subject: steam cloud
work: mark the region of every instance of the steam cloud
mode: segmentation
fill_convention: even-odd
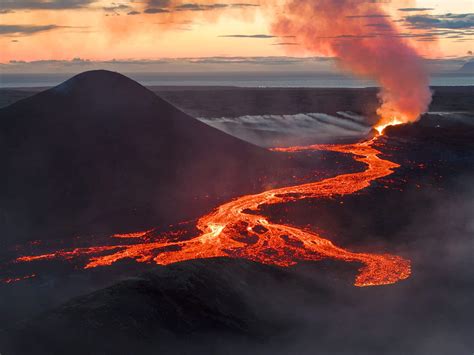
[[[334,56],[338,58],[342,67],[358,75],[376,80],[382,88],[379,95],[381,105],[377,112],[381,118],[377,126],[383,128],[390,124],[410,122],[416,121],[422,113],[426,112],[431,101],[431,93],[429,87],[429,76],[416,49],[409,44],[384,9],[382,1],[354,0],[286,0],[279,2],[272,0],[263,0],[254,4],[230,3],[225,7],[236,8],[256,8],[257,4],[269,10],[273,17],[272,34],[280,37],[291,36],[307,50],[320,55]],[[190,9],[179,0],[150,0],[149,6],[163,5],[171,18],[182,20],[196,16],[196,11],[207,14],[214,13],[211,18],[218,16],[213,10],[223,9],[210,1],[200,2],[198,7]]]
[[[318,143],[332,143],[337,142],[342,139],[355,140],[363,139],[369,134],[370,126],[365,117],[356,114],[351,112],[337,112],[337,116],[324,113],[302,113],[291,115],[247,115],[238,117],[198,118],[203,122],[234,136],[261,146],[268,147],[276,147],[298,145],[306,145]]]
[[[289,0],[284,5],[284,11],[278,14],[272,27],[273,33],[277,35],[294,35],[296,41],[312,52],[337,57],[342,67],[356,74],[376,80],[382,88],[380,94],[381,105],[377,112],[381,118],[377,126],[383,127],[390,123],[402,123],[416,121],[427,109],[431,101],[431,93],[429,87],[429,77],[416,50],[398,35],[398,30],[378,1],[356,0]]]

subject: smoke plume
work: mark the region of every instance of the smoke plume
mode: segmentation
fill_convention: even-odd
[[[342,68],[350,71],[357,75],[372,79],[378,82],[381,88],[379,95],[381,104],[377,112],[381,119],[376,126],[380,133],[388,125],[417,121],[422,113],[426,112],[431,101],[431,93],[429,87],[429,76],[416,49],[408,41],[407,35],[401,32],[384,8],[384,0],[261,0],[254,3],[233,3],[219,4],[209,0],[204,0],[196,4],[189,4],[181,0],[148,0],[147,11],[161,11],[164,24],[182,23],[184,21],[194,21],[198,18],[207,21],[214,21],[227,9],[234,9],[243,14],[258,8],[266,9],[272,17],[272,33],[277,36],[285,37],[290,36],[306,50],[319,55],[333,56],[337,58]]]
[[[313,53],[338,57],[342,67],[358,75],[376,80],[382,86],[379,96],[381,103],[377,113],[381,117],[377,127],[381,132],[388,124],[411,122],[416,121],[427,109],[431,101],[431,93],[429,87],[429,77],[415,48],[408,43],[384,10],[380,1],[356,0],[289,0],[284,3],[283,11],[278,11],[271,30],[277,35],[294,35],[296,41]]]

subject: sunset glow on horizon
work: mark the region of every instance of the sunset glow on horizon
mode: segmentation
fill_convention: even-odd
[[[181,3],[180,7],[168,8],[169,2],[152,0],[147,2],[127,1],[116,2],[79,0],[15,1],[2,1],[0,12],[2,22],[0,29],[0,63],[14,61],[65,60],[80,58],[91,60],[179,58],[220,56],[225,57],[239,56],[244,57],[273,56],[307,56],[312,54],[304,51],[291,37],[278,37],[270,33],[272,17],[267,7],[268,1],[257,1],[245,3],[233,2],[222,3],[214,2]],[[456,0],[446,3],[430,0],[417,1],[397,1],[387,4],[387,12],[407,36],[406,40],[414,43],[422,55],[429,58],[440,58],[469,56],[471,51],[474,19],[472,0]],[[450,13],[467,15],[462,22],[445,15]],[[409,37],[410,33],[425,33],[424,37]],[[374,17],[374,31],[378,23]]]

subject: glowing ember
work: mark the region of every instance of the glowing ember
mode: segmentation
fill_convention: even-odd
[[[366,164],[367,168],[362,172],[344,174],[320,181],[275,189],[252,195],[246,195],[226,203],[198,220],[197,227],[201,233],[193,238],[180,241],[148,241],[135,244],[123,244],[61,250],[47,254],[32,256],[23,256],[16,260],[20,262],[57,258],[69,259],[88,258],[85,268],[92,268],[111,265],[119,260],[131,258],[139,262],[153,262],[157,264],[164,265],[192,259],[219,257],[244,258],[266,264],[271,264],[284,267],[293,265],[302,260],[319,260],[323,258],[330,258],[350,262],[357,262],[363,264],[355,281],[355,286],[367,286],[391,284],[410,276],[410,261],[394,255],[382,254],[357,253],[338,247],[317,233],[282,224],[273,223],[259,213],[259,208],[264,205],[279,204],[309,198],[313,199],[352,194],[369,186],[372,181],[390,175],[399,165],[378,157],[379,151],[373,147],[374,140],[355,144],[341,145],[320,145],[274,149],[278,151],[294,152],[306,150],[325,150],[353,154],[356,160]],[[150,232],[146,231],[130,235],[124,238],[138,238]]]
[[[144,237],[149,233],[153,231],[154,230],[146,230],[148,231],[137,232],[121,234],[115,234],[111,237],[116,238],[121,238],[125,239],[140,238]]]
[[[2,282],[8,284],[24,280],[29,279],[36,277],[36,274],[30,274],[32,275],[27,275],[22,277],[10,278],[3,279]]]

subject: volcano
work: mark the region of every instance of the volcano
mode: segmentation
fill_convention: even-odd
[[[8,244],[43,238],[53,238],[78,233],[115,232],[127,229],[136,230],[151,225],[164,225],[194,217],[220,200],[259,187],[262,177],[286,163],[279,155],[233,137],[206,125],[184,113],[139,84],[118,73],[106,71],[92,71],[80,74],[56,87],[20,101],[0,110],[0,157],[5,174],[0,177],[0,227],[7,237],[1,241]]]
[[[471,88],[442,89],[447,96],[438,96],[437,109],[417,123],[388,128],[382,136],[356,143],[285,147],[267,151],[228,136],[198,122],[121,75],[105,72],[85,73],[56,88],[2,110],[2,157],[11,176],[4,176],[2,218],[10,224],[6,238],[42,239],[3,250],[0,266],[2,273],[0,351],[13,354],[114,353],[245,354],[427,354],[467,353],[473,348],[472,333],[472,227],[474,159]],[[274,185],[265,183],[264,175],[292,176],[291,168],[302,154],[316,161],[323,154],[341,168],[333,170],[319,163],[306,180],[295,179]],[[69,238],[68,231],[79,234],[88,231],[112,230],[115,234]],[[186,214],[200,217],[162,229],[158,221],[186,218]],[[150,223],[153,229],[137,229]]]

